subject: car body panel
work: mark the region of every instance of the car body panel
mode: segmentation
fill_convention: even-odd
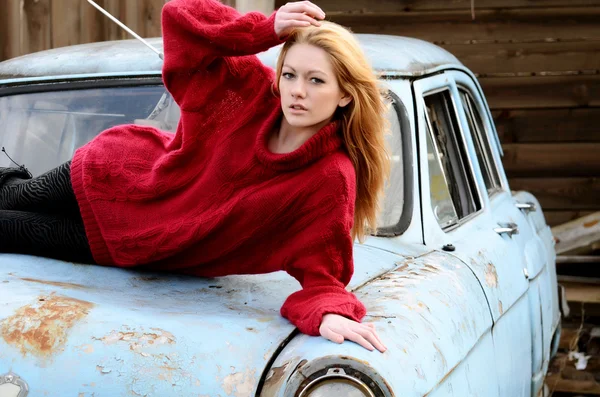
[[[232,276],[210,279],[154,273],[145,273],[133,270],[75,264],[43,258],[4,254],[0,254],[2,269],[0,296],[0,362],[11,363],[10,369],[26,379],[33,395],[57,395],[95,392],[101,395],[126,395],[123,390],[130,390],[141,395],[153,395],[176,392],[180,395],[195,395],[226,396],[249,395],[255,388],[271,356],[293,331],[294,327],[278,313],[287,295],[299,289],[299,284],[283,272],[250,276]],[[364,245],[355,246],[355,273],[349,288],[355,288],[395,267],[401,256]],[[44,380],[51,376],[63,379],[58,383],[49,383]]]
[[[387,388],[393,390],[393,395],[405,397],[427,395],[440,387],[461,390],[470,388],[484,396],[498,396],[497,383],[488,376],[495,371],[495,361],[490,353],[493,348],[490,336],[492,323],[487,302],[478,281],[465,263],[445,253],[435,251],[415,258],[406,258],[398,262],[398,267],[357,290],[356,295],[366,304],[368,311],[366,321],[374,322],[388,348],[385,353],[370,352],[356,345],[334,345],[323,340],[301,336],[293,339],[277,357],[266,379],[261,396],[289,397],[293,395],[300,380],[310,375],[310,369],[302,364],[305,359],[309,363],[322,357],[330,357],[330,363],[342,364],[348,361],[363,363],[361,370],[371,375],[377,373],[387,384]],[[450,381],[449,376],[456,372],[454,380]]]

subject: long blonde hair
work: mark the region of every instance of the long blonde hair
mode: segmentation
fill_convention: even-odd
[[[356,39],[347,29],[335,23],[323,21],[320,27],[313,26],[296,29],[288,36],[279,56],[277,64],[277,83],[281,77],[283,62],[288,50],[295,44],[309,44],[323,49],[328,55],[336,74],[341,90],[352,97],[352,101],[346,106],[337,110],[335,117],[341,120],[344,145],[355,168],[357,186],[353,229],[352,236],[362,242],[366,234],[373,232],[377,227],[376,221],[379,210],[379,203],[390,168],[389,155],[386,145],[385,136],[387,124],[385,104],[383,98],[383,92],[374,73]]]

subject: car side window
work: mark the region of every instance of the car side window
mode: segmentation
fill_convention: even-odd
[[[385,188],[383,199],[377,221],[378,227],[391,227],[399,222],[402,212],[405,198],[404,195],[404,164],[403,149],[401,133],[401,122],[402,114],[398,112],[395,102],[400,100],[388,93],[385,99],[389,106],[386,115],[390,132],[386,136],[387,143],[390,153],[391,161],[390,176]]]
[[[443,229],[447,229],[459,223],[470,215],[479,211],[482,207],[481,201],[477,192],[476,183],[470,165],[465,143],[460,130],[457,116],[450,91],[447,89],[424,96],[427,122],[427,144],[430,184],[430,193],[433,212],[439,224]]]
[[[471,95],[463,88],[459,88],[460,96],[471,136],[474,146],[478,162],[480,166],[487,192],[490,197],[502,190],[499,174],[495,163],[493,159],[492,151],[480,112],[479,112]]]

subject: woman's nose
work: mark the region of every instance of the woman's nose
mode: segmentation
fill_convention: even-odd
[[[293,84],[292,88],[291,93],[293,97],[304,97],[305,95],[305,90],[304,83],[298,80]]]

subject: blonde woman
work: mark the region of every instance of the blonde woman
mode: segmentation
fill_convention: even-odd
[[[382,352],[386,349],[371,326],[359,323],[366,312],[362,303],[345,288],[353,274],[353,240],[360,240],[375,227],[377,204],[389,167],[384,141],[385,110],[376,79],[352,34],[338,25],[323,21],[326,13],[309,1],[288,3],[268,18],[258,12],[242,15],[215,0],[172,0],[163,7],[164,60],[163,81],[181,108],[181,119],[175,135],[136,125],[121,125],[105,131],[76,152],[72,161],[32,180],[23,168],[0,169],[0,251],[19,252],[121,267],[133,267],[211,277],[233,274],[254,274],[285,270],[302,284],[302,289],[288,296],[280,312],[305,334],[324,337],[340,344],[346,339]],[[254,54],[285,42],[275,71],[263,65]]]

